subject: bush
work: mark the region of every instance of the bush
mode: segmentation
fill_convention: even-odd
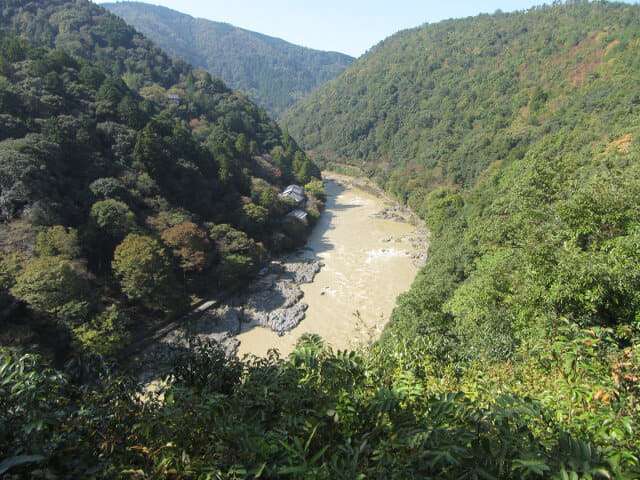
[[[253,259],[248,256],[236,254],[228,254],[223,257],[216,270],[219,284],[222,287],[227,287],[236,288],[248,281],[256,269],[256,265]]]

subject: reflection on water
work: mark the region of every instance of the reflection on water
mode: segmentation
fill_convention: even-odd
[[[415,226],[392,219],[384,219],[374,215],[389,205],[384,199],[376,197],[359,189],[329,180],[325,185],[328,195],[326,209],[308,240],[307,247],[301,254],[307,257],[319,257],[325,264],[321,272],[317,274],[313,283],[302,285],[306,302],[310,305],[305,318],[300,325],[285,336],[279,336],[270,330],[245,324],[242,332],[237,338],[241,341],[239,354],[250,353],[264,356],[269,348],[276,348],[284,355],[291,352],[298,337],[306,332],[319,334],[336,349],[353,348],[378,337],[394,306],[397,295],[408,290],[418,270],[407,254],[414,252],[406,237],[415,230]]]

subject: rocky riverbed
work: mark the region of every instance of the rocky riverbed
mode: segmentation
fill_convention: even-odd
[[[270,329],[281,335],[296,327],[304,318],[308,306],[303,300],[304,294],[299,285],[311,282],[321,269],[324,263],[316,259],[305,258],[299,253],[275,258],[260,273],[259,277],[244,291],[215,304],[193,316],[192,320],[186,320],[183,325],[170,331],[157,342],[153,343],[142,352],[139,359],[142,365],[140,378],[143,384],[154,380],[156,368],[172,347],[188,347],[190,338],[203,341],[214,341],[222,347],[228,357],[236,356],[240,342],[235,336],[240,332],[242,321]]]

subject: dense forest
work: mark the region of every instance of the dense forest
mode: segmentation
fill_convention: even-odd
[[[594,123],[607,133],[611,123],[620,119],[636,102],[638,60],[631,54],[637,35],[637,9],[623,4],[569,2],[566,6],[536,8],[526,12],[488,15],[447,21],[400,32],[378,44],[338,77],[287,112],[281,121],[305,148],[328,162],[355,165],[375,177],[400,199],[414,198],[413,205],[428,191],[445,184],[469,186],[496,160],[511,161],[522,157],[532,144],[560,129],[581,128],[582,124]]]
[[[107,355],[121,349],[136,334],[163,320],[178,316],[203,295],[239,286],[257,272],[269,253],[291,249],[304,240],[308,227],[285,214],[295,207],[277,195],[288,182],[310,183],[320,172],[265,112],[209,74],[170,59],[121,20],[90,2],[39,2],[3,2],[0,59],[0,260],[2,299],[0,334],[4,344],[38,345],[63,356],[71,350],[90,350]],[[309,202],[310,219],[319,216],[318,204]]]
[[[277,117],[284,111],[319,86],[333,78],[352,62],[353,58],[340,53],[319,51],[291,44],[285,41],[223,23],[195,18],[167,8],[138,2],[103,3],[102,6],[123,19],[156,43],[167,52],[217,76],[233,88],[242,91],[270,114]]]
[[[163,68],[186,68],[176,80],[185,104],[168,106],[150,68],[116,72],[107,59],[128,53],[107,46],[85,22],[74,27],[87,37],[70,50],[53,42],[44,11],[18,1],[3,3],[2,96],[3,131],[11,131],[0,144],[2,170],[3,325],[43,331],[66,324],[80,345],[62,363],[24,347],[0,350],[0,474],[8,478],[267,478],[634,479],[640,477],[640,314],[640,134],[638,122],[640,7],[622,4],[574,2],[509,14],[499,13],[425,26],[387,39],[291,113],[286,122],[328,167],[356,169],[370,176],[422,216],[433,231],[427,263],[400,302],[380,341],[359,352],[334,352],[317,336],[303,336],[289,358],[227,358],[215,344],[196,344],[170,352],[164,392],[144,394],[119,364],[110,364],[89,333],[102,324],[100,339],[109,337],[118,318],[149,307],[127,293],[177,276],[189,286],[203,276],[192,265],[206,258],[200,245],[209,241],[214,278],[220,277],[222,257],[279,245],[276,239],[293,239],[284,226],[242,220],[271,206],[267,179],[291,179],[315,168],[289,137],[259,113],[254,135],[217,123],[215,113],[202,112],[195,124],[180,112],[212,98],[234,100],[254,112],[252,105],[202,73],[193,72],[196,88],[189,90],[189,67],[168,61]],[[113,18],[89,3],[47,1],[49,18],[73,18],[66,12],[87,9],[93,18]],[[31,71],[40,60],[59,66],[60,100],[50,101],[49,83]],[[198,173],[226,190],[209,189],[213,198],[183,196],[200,188]],[[100,93],[105,82],[114,82],[122,96],[109,104]],[[128,94],[138,107],[136,125],[119,105]],[[186,191],[172,190],[163,169],[190,186]],[[105,77],[94,84],[80,78],[85,65]],[[95,41],[94,59],[77,55],[87,38]],[[81,295],[87,284],[105,286],[98,299]],[[57,109],[55,116],[33,115],[45,100]],[[66,301],[86,302],[90,320],[76,324],[81,308]],[[131,269],[159,275],[161,281],[143,282]],[[353,125],[364,111],[373,112],[365,129]],[[82,124],[58,134],[68,116]],[[69,286],[55,295],[47,287],[62,281]],[[211,179],[204,172],[213,160],[218,167]],[[241,229],[263,224],[262,235]],[[141,250],[150,251],[144,262],[133,262]],[[42,88],[31,97],[15,89]],[[384,133],[395,112],[398,126]],[[211,86],[198,95],[200,80]],[[128,85],[135,74],[142,85]],[[241,154],[253,140],[248,157]]]
[[[533,399],[571,434],[590,438],[615,461],[638,467],[639,319],[640,268],[638,263],[640,171],[638,130],[640,67],[635,50],[640,40],[640,8],[626,4],[598,2],[568,2],[562,5],[448,21],[402,32],[381,43],[332,82],[292,109],[283,120],[298,139],[330,167],[362,171],[418,213],[433,230],[428,259],[409,292],[402,295],[374,355],[389,360],[391,371],[408,372],[437,392],[463,391],[485,403],[500,394]]]

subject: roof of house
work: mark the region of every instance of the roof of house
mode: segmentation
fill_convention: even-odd
[[[287,216],[294,217],[300,220],[304,220],[308,215],[309,214],[305,211],[300,209],[297,209],[287,214]]]
[[[282,193],[284,194],[288,193],[293,192],[300,195],[304,195],[304,188],[297,185],[293,185],[293,184],[288,186],[284,189]]]
[[[301,203],[305,201],[305,197],[304,194],[297,193],[294,191],[290,191],[288,192],[284,192],[280,194],[279,195],[280,198],[290,198],[297,202],[297,203]]]

